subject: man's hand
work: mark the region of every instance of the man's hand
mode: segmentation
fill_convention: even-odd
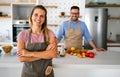
[[[107,51],[103,48],[96,48],[96,51]]]

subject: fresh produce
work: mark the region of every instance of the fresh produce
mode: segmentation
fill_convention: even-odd
[[[70,54],[71,54],[72,51],[71,50],[67,50],[67,53]]]
[[[90,52],[89,55],[90,58],[94,58],[94,53],[92,52]]]
[[[68,54],[79,57],[80,58],[86,58],[86,57],[90,58],[94,58],[95,54],[94,52],[88,50],[78,49],[74,48],[76,47],[72,47],[66,51]]]
[[[71,47],[71,51],[77,50],[75,48],[75,47]]]

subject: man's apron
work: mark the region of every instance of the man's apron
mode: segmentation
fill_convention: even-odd
[[[66,35],[65,43],[65,47],[68,49],[72,48],[70,47],[75,47],[77,49],[82,49],[82,35],[80,29],[80,22],[78,22],[78,29],[71,29],[70,26],[70,20],[68,23],[68,31]]]
[[[52,66],[52,59],[41,59],[36,61],[30,62],[24,62],[22,73],[22,77],[54,77],[53,68],[50,74],[46,76],[45,73],[46,69],[48,66]],[[28,40],[27,48],[26,49],[32,52],[35,51],[41,52],[45,50],[46,50],[46,49],[48,45],[48,41],[47,43],[44,35],[44,43],[31,43],[31,36],[32,30],[30,30]]]

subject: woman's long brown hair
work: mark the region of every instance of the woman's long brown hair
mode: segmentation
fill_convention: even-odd
[[[32,10],[32,11],[29,18],[29,25],[32,26],[33,25],[32,18],[33,13],[35,9],[41,9],[45,11],[45,21],[42,25],[41,32],[45,35],[44,39],[45,37],[46,41],[49,41],[50,37],[49,39],[49,31],[47,27],[47,11],[45,7],[41,5],[36,5]]]

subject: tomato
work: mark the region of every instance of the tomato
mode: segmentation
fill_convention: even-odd
[[[90,58],[94,58],[94,53],[92,52],[90,52],[89,55]]]
[[[77,54],[82,54],[82,51],[78,51]]]
[[[72,51],[71,50],[67,50],[67,52],[69,55]]]
[[[89,52],[85,52],[85,56],[88,57],[89,57],[90,53],[89,55]]]

